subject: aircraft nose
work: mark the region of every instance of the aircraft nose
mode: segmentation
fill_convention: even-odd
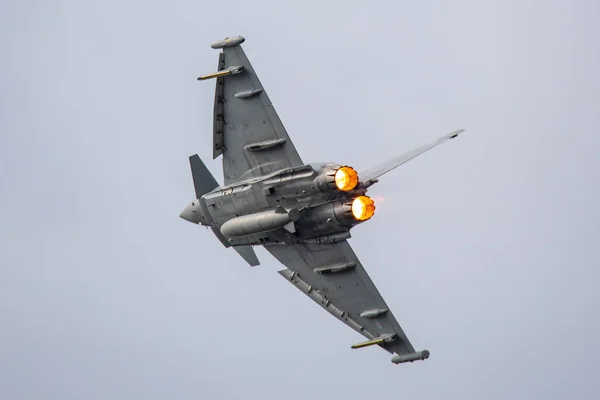
[[[193,211],[193,206],[192,204],[188,204],[180,214],[179,216],[183,219],[190,222],[194,223],[198,223],[195,219],[195,214]]]

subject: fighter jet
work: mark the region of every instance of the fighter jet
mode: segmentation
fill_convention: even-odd
[[[373,218],[376,207],[374,200],[367,195],[368,190],[381,176],[432,148],[463,133],[461,128],[434,141],[365,171],[358,172],[352,167],[343,163],[304,164],[241,45],[246,40],[240,35],[212,43],[212,49],[220,49],[217,72],[199,77],[200,81],[215,79],[213,138],[213,159],[222,156],[224,184],[220,185],[196,153],[189,158],[196,198],[179,214],[184,220],[210,228],[225,247],[231,247],[251,266],[260,265],[253,247],[261,245],[286,267],[278,272],[286,280],[340,321],[364,336],[366,340],[350,346],[354,349],[377,345],[392,354],[391,361],[396,364],[428,359],[429,350],[416,351],[348,242],[352,228]]]

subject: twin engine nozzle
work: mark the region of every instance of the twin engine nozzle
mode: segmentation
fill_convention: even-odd
[[[369,219],[374,215],[375,209],[375,205],[373,200],[367,196],[363,195],[357,197],[352,201],[351,206],[351,212],[353,217],[358,221],[365,221]]]
[[[359,179],[358,174],[354,168],[345,165],[341,166],[336,165],[334,166],[328,166],[328,168],[318,179],[318,185],[322,191],[325,188],[330,189],[337,189],[344,192],[350,192],[356,189],[359,184]],[[371,218],[374,214],[375,208],[374,201],[369,197],[363,194],[356,197],[350,202],[343,203],[341,207],[337,209],[337,214],[341,214],[342,218],[351,216],[357,221],[365,221]]]
[[[358,184],[358,175],[356,171],[352,167],[346,166],[342,166],[335,172],[334,179],[335,184],[338,189],[344,191],[349,191],[355,189]]]
[[[317,179],[317,185],[322,192],[327,192],[333,189],[336,189],[344,192],[348,192],[356,189],[359,183],[359,179],[358,174],[355,169],[349,166],[331,165],[326,166]]]

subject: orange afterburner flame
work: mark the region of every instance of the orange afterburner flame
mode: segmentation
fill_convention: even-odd
[[[353,190],[357,186],[358,182],[358,175],[356,171],[352,168],[347,166],[341,166],[336,172],[334,178],[336,186],[339,190],[348,191]]]
[[[375,206],[374,202],[370,197],[366,196],[360,196],[355,198],[351,205],[352,210],[352,214],[356,220],[360,221],[364,221],[370,219],[374,214],[375,210]]]

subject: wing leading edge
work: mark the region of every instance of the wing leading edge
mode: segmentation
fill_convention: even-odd
[[[287,268],[278,272],[287,280],[342,322],[367,338],[367,341],[356,344],[351,348],[359,348],[372,345],[378,345],[394,355],[391,362],[398,363],[427,359],[429,355],[428,350],[416,351],[409,340],[381,295],[358,259],[348,242],[344,240],[336,243],[291,243],[290,244],[264,247]]]
[[[359,175],[364,182],[374,182],[379,177],[422,154],[435,147],[451,139],[455,138],[465,131],[464,129],[458,129],[443,136],[433,142],[421,146],[408,152],[392,158],[370,169],[361,172]]]
[[[214,105],[213,141],[213,159],[223,154],[223,165],[224,181],[226,185],[245,178],[264,175],[282,168],[303,165],[302,161],[265,90],[240,44],[246,39],[238,36],[214,43],[211,47],[223,50],[219,55],[218,72],[197,78],[201,80],[217,78]]]

